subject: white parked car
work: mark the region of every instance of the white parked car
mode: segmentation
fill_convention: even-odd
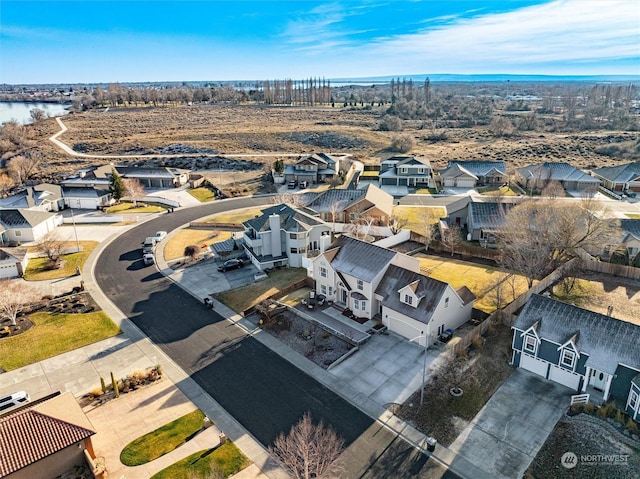
[[[165,231],[157,231],[154,237],[157,243],[161,241],[167,236],[167,232]]]
[[[155,258],[153,253],[145,253],[143,256],[143,260],[146,266],[147,265],[151,265],[155,263]]]

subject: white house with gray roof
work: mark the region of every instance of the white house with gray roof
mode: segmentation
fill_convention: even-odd
[[[455,292],[448,284],[420,275],[420,263],[416,258],[382,247],[342,235],[323,253],[313,260],[312,275],[315,281],[315,290],[339,307],[351,310],[356,317],[370,319],[378,317],[390,330],[410,339],[422,336],[419,340],[423,345],[426,340],[430,345],[438,334],[447,329],[455,329],[470,319],[474,297],[466,287]]]
[[[444,187],[462,187],[473,188],[477,186],[496,185],[500,185],[508,181],[508,177],[506,170],[505,162],[499,161],[492,161],[470,160],[466,161],[457,160],[449,162],[447,168],[439,172],[440,181]]]
[[[65,206],[70,208],[85,209],[89,209],[93,210],[112,205],[114,200],[108,186],[75,186],[71,187],[67,186],[62,186],[62,193]]]
[[[62,222],[62,216],[58,214],[27,209],[4,209],[0,208],[0,240],[2,245],[6,245],[40,241],[45,235],[59,226]]]
[[[330,243],[330,226],[312,215],[284,204],[280,204],[263,210],[261,215],[242,223],[245,229],[243,237],[244,247],[252,262],[258,269],[263,270],[269,268],[284,266],[303,267],[303,258],[311,257],[319,254],[323,242]]]
[[[619,194],[629,191],[640,193],[640,162],[634,162],[616,166],[594,169],[590,172],[595,178],[599,179],[604,187]]]
[[[600,180],[595,178],[565,162],[546,162],[542,164],[536,164],[516,169],[516,179],[525,189],[537,191],[543,189],[551,182],[557,182],[561,184],[565,190],[574,191],[596,191],[600,185]]]
[[[628,413],[637,420],[640,409],[640,325],[621,320],[538,295],[532,295],[513,324],[512,365],[531,371],[547,379],[564,385],[576,392],[589,393],[595,401],[617,400],[626,407]]]
[[[61,186],[47,183],[41,183],[41,184],[27,187],[22,191],[6,198],[0,198],[0,207],[9,208],[31,209],[33,210],[55,212],[62,210],[64,206],[61,193]]]

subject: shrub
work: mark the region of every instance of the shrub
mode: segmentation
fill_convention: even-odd
[[[396,116],[390,115],[385,115],[382,119],[379,128],[382,131],[402,131],[402,120]]]
[[[392,139],[391,148],[392,150],[397,151],[402,153],[406,153],[412,150],[415,146],[415,140],[412,136],[408,135],[397,135]]]
[[[594,404],[592,403],[586,403],[584,406],[584,412],[588,414],[593,414],[595,410],[596,409]]]
[[[484,343],[484,338],[482,338],[482,336],[478,334],[479,335],[475,335],[472,339],[472,344],[475,349],[479,349]]]
[[[625,425],[627,430],[635,435],[638,431],[638,424],[630,417],[628,417],[626,421],[626,425]]]
[[[193,261],[197,259],[200,256],[201,252],[201,247],[198,245],[188,245],[187,247],[186,245],[184,252],[184,256],[188,257],[189,259]]]

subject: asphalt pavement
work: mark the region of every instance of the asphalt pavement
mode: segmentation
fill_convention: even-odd
[[[407,433],[407,424],[396,424],[394,418],[376,404],[371,408],[379,414],[364,413],[366,398],[345,398],[337,394],[299,367],[295,361],[309,362],[295,353],[284,350],[276,352],[266,345],[268,337],[260,340],[228,318],[233,314],[219,314],[204,307],[201,296],[194,296],[167,278],[154,267],[144,267],[139,248],[140,238],[151,235],[157,230],[172,230],[190,221],[221,211],[267,203],[264,198],[242,198],[231,202],[226,200],[162,215],[156,219],[138,226],[115,238],[102,252],[96,264],[96,280],[102,291],[126,317],[183,370],[190,379],[237,421],[239,437],[243,429],[263,445],[270,445],[280,432],[287,431],[308,410],[315,419],[332,425],[345,438],[349,460],[344,477],[414,477],[418,471],[427,470],[437,461],[415,449],[415,454],[398,453],[393,444],[402,444],[401,449],[413,450],[424,442],[424,434],[413,436]],[[393,464],[385,473],[383,464]],[[398,456],[407,460],[398,462]],[[465,464],[472,471],[473,465]]]

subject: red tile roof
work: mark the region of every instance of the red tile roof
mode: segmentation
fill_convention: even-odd
[[[25,410],[0,418],[0,477],[10,474],[93,435],[94,431],[54,418],[33,410]]]

